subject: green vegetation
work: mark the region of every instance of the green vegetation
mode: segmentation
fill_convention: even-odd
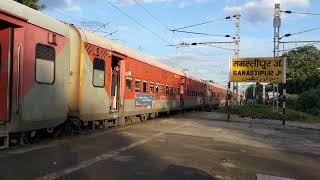
[[[16,1],[27,6],[36,10],[43,10],[45,7],[46,6],[42,4],[38,1],[40,0],[14,0]]]
[[[281,113],[272,113],[272,110],[269,108],[265,108],[257,106],[251,107],[250,105],[242,107],[246,112],[240,112],[245,116],[254,116],[255,113],[257,117],[266,118],[281,119],[285,118],[291,120],[290,115],[293,119],[302,120],[304,116],[304,118],[309,119],[320,118],[320,54],[320,50],[314,46],[304,46],[288,52],[282,55],[287,58],[287,107],[289,108],[287,117],[282,117]],[[253,84],[247,88],[246,93],[246,99],[256,99],[253,95]],[[262,85],[259,83],[255,83],[255,94],[262,95]],[[282,92],[283,86],[281,83],[279,87],[280,98],[279,99],[281,105],[283,100]],[[272,84],[266,85],[266,91],[267,93],[272,91]],[[264,113],[263,109],[267,109]],[[254,109],[250,110],[250,107]]]
[[[320,85],[320,70],[317,68],[320,68],[320,50],[313,46],[306,46],[296,49],[297,50],[292,50],[284,54],[283,57],[287,57],[287,92],[290,94],[300,94],[304,92],[315,88]]]
[[[247,117],[265,119],[286,120],[290,121],[311,122],[320,122],[320,117],[314,116],[306,113],[300,112],[289,108],[288,107],[285,115],[282,114],[282,111],[276,112],[272,112],[272,106],[263,105],[259,104],[246,104],[242,106],[241,106],[236,109],[234,109],[230,112],[233,114],[237,114],[241,117]],[[226,112],[225,110],[222,111]]]
[[[319,88],[308,90],[310,91],[306,91],[299,95],[289,96],[288,99],[288,107],[297,110],[320,117],[320,87],[317,87]]]

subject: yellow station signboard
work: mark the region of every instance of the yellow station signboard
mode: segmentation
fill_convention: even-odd
[[[284,58],[262,58],[258,57],[256,58],[232,58],[230,61],[230,81],[233,82],[256,82],[279,83],[285,83],[286,75],[286,71],[285,67],[286,63],[286,59]]]

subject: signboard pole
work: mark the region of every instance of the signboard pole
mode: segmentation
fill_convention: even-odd
[[[284,114],[283,118],[284,116],[283,121],[283,125],[287,124],[286,123],[285,117],[286,111],[286,65],[287,67],[286,63],[287,65],[286,61],[286,57],[283,61],[284,65],[283,63],[284,70],[282,71],[284,71],[283,76],[284,74],[283,90],[283,116]]]
[[[231,98],[229,97],[231,97],[230,90],[231,83],[229,80],[228,85],[228,87],[227,92],[228,90],[227,95],[227,106],[228,110],[227,108],[228,113],[227,118],[228,122],[230,119],[230,102]]]
[[[230,118],[230,109],[231,93],[231,88],[230,90],[231,86],[231,79],[232,73],[231,69],[232,71],[231,66],[232,60],[230,57],[229,62],[229,72],[227,92],[227,112],[228,110],[227,119],[229,122]]]

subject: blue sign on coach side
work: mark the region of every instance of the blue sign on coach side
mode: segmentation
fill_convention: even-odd
[[[136,108],[152,108],[153,101],[154,97],[154,95],[148,94],[137,94],[135,100],[135,104]]]

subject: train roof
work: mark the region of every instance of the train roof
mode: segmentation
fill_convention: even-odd
[[[24,20],[31,24],[35,25],[66,37],[69,37],[70,32],[67,23],[62,22],[46,15],[41,12],[28,7],[12,0],[0,0],[0,11],[14,16]],[[98,35],[82,29],[77,28],[81,35],[81,39],[86,42],[126,55],[130,57],[143,62],[160,68],[171,72],[184,77],[184,73],[180,70],[172,67],[166,64],[161,62],[161,60],[153,57],[147,56],[126,47],[116,42],[107,39]],[[189,74],[186,74],[188,78],[196,81],[204,83],[204,81],[199,78]]]
[[[0,11],[20,18],[30,23],[48,30],[66,37],[69,37],[69,31],[66,24],[53,18],[46,15],[41,12],[28,7],[17,2],[12,0],[0,0]]]
[[[116,42],[107,39],[94,33],[76,27],[79,31],[80,32],[82,41],[90,43],[106,49],[120,53],[137,60],[151,65],[171,72],[184,77],[184,73],[180,70],[172,67],[166,64],[161,62],[161,60],[153,57],[147,56],[124,46]],[[199,82],[203,82],[202,80],[194,76],[187,74],[187,77],[194,80]]]

